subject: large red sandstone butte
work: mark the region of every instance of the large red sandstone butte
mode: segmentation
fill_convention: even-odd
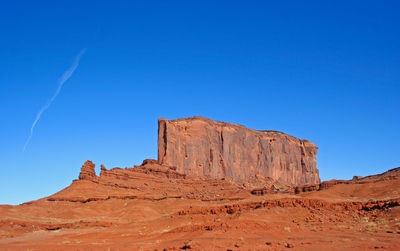
[[[83,165],[78,179],[64,189],[50,196],[16,206],[0,205],[0,250],[188,250],[298,250],[303,251],[318,250],[400,250],[400,167],[381,174],[364,177],[356,176],[351,180],[332,180],[316,184],[303,184],[319,181],[315,160],[317,149],[312,143],[277,132],[266,132],[251,130],[242,126],[213,121],[202,118],[190,118],[171,121],[160,119],[160,160],[145,159],[139,167],[106,169],[102,164],[100,175],[96,175],[94,162],[88,160]],[[287,183],[298,183],[303,185],[292,186]]]
[[[318,148],[311,141],[299,139],[278,131],[259,131],[250,129],[240,125],[214,121],[200,116],[173,120],[159,119],[158,150],[158,159],[160,164],[177,167],[177,171],[190,176],[200,176],[214,178],[226,178],[238,183],[246,182],[256,176],[270,177],[285,185],[299,185],[320,183],[319,173],[316,167],[316,157]]]

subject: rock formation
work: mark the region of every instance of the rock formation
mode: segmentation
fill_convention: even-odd
[[[191,118],[172,121],[160,120],[160,160],[145,159],[140,166],[108,169],[102,164],[100,175],[96,176],[94,163],[88,160],[82,165],[79,179],[73,180],[71,185],[50,196],[16,206],[0,205],[0,250],[212,250],[314,250],[400,250],[400,168],[392,169],[384,173],[364,177],[358,176],[351,180],[332,180],[316,184],[305,184],[293,186],[287,183],[311,183],[312,179],[319,180],[315,162],[316,148],[312,143],[277,132],[254,131],[241,126],[218,122],[200,118]],[[208,179],[217,176],[221,179]]]
[[[92,161],[88,160],[83,164],[82,168],[81,166],[81,171],[79,175],[79,179],[84,180],[94,180],[98,177],[96,177],[95,169],[95,165]]]
[[[214,121],[200,117],[193,117],[174,120],[159,119],[158,150],[158,160],[160,164],[177,167],[177,171],[188,175],[215,178],[225,178],[230,179],[237,183],[243,183],[255,176],[270,177],[283,184],[292,185],[314,184],[320,182],[319,173],[316,167],[316,157],[318,148],[311,142],[307,140],[302,140],[277,131],[259,131],[250,129],[240,125]]]

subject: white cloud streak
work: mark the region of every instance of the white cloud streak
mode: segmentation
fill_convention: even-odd
[[[34,129],[36,125],[40,119],[44,111],[46,111],[50,106],[59,94],[64,84],[72,75],[78,66],[81,58],[84,53],[85,53],[86,49],[82,49],[76,57],[72,64],[70,68],[65,71],[61,77],[58,82],[58,86],[56,91],[51,98],[41,109],[36,116],[36,117],[32,125],[30,130],[30,134],[23,148],[23,152],[25,152],[26,148],[30,141],[32,137]]]

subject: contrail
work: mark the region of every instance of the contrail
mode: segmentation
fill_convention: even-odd
[[[59,80],[58,87],[56,91],[53,95],[51,99],[44,105],[38,113],[32,125],[30,130],[30,134],[23,148],[23,153],[26,149],[27,145],[28,145],[33,134],[34,129],[41,116],[45,110],[47,110],[56,98],[60,92],[62,87],[66,81],[70,78],[78,66],[80,60],[82,56],[85,52],[87,48],[83,49],[82,49],[76,57],[72,64],[70,68],[65,71]]]

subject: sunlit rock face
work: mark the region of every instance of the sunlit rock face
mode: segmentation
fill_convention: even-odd
[[[158,146],[158,159],[160,164],[176,167],[178,172],[191,176],[195,176],[215,178],[226,178],[238,183],[242,183],[256,176],[270,177],[283,184],[292,185],[312,184],[320,182],[319,174],[316,164],[317,148],[311,141],[299,139],[277,131],[259,131],[250,129],[240,125],[215,121],[200,117],[193,117],[174,120],[159,119]]]
[[[95,165],[92,161],[88,160],[82,165],[80,174],[79,175],[79,179],[82,180],[93,180],[93,181],[97,179],[95,171]]]

